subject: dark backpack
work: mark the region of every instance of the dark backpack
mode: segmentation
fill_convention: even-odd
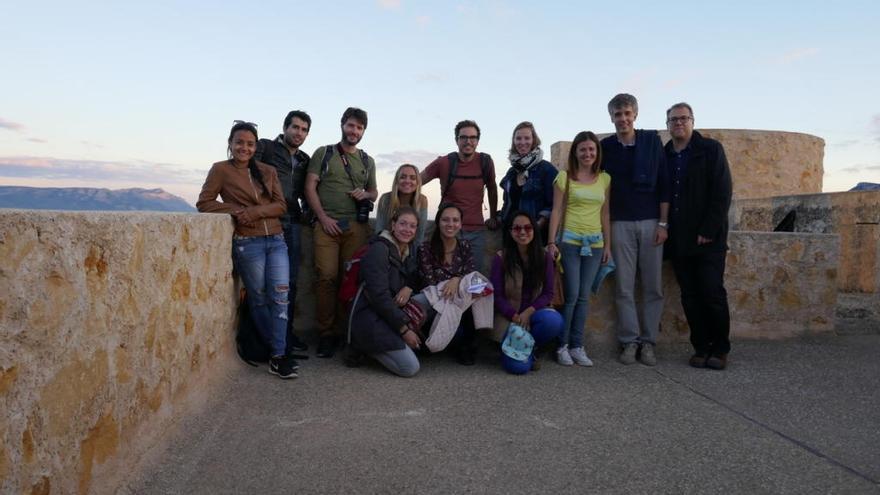
[[[241,359],[251,366],[258,366],[259,364],[268,362],[271,356],[271,349],[259,333],[258,329],[251,316],[248,308],[247,293],[246,289],[240,288],[240,301],[238,309],[238,324],[236,332],[236,350]],[[289,355],[297,359],[308,359],[308,356],[293,354],[288,352]],[[290,328],[287,329],[287,339],[290,340],[292,332]]]
[[[445,197],[447,192],[456,178],[471,179],[482,178],[484,185],[488,186],[490,182],[489,175],[489,171],[490,155],[480,152],[481,176],[466,176],[457,174],[459,163],[458,152],[452,152],[446,156],[449,163],[449,172],[445,186],[441,187],[441,196]]]

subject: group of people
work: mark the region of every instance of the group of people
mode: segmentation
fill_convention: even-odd
[[[672,138],[664,147],[657,131],[635,129],[639,103],[633,95],[617,94],[607,105],[616,132],[601,140],[591,131],[576,134],[562,172],[545,160],[534,125],[525,121],[514,127],[509,155],[510,167],[500,182],[504,201],[499,212],[494,160],[478,150],[480,127],[469,119],[455,125],[456,151],[439,157],[422,169],[405,163],[396,170],[391,191],[378,197],[374,160],[358,146],[369,122],[363,109],[349,108],[341,115],[341,141],[317,149],[311,158],[301,150],[312,123],[305,111],[291,111],[284,120],[282,133],[274,139],[259,139],[255,123],[235,121],[228,138],[228,160],[213,164],[196,205],[199,211],[231,214],[234,221],[233,262],[249,294],[247,306],[263,340],[270,346],[269,371],[285,379],[297,376],[298,364],[291,354],[309,349],[294,331],[292,315],[303,225],[313,229],[318,357],[330,358],[347,342],[346,364],[355,365],[368,356],[399,376],[414,376],[419,370],[419,354],[452,350],[461,364],[474,364],[477,335],[482,333],[500,343],[502,368],[519,375],[540,368],[543,353],[554,350],[559,365],[593,366],[583,344],[591,291],[607,272],[614,269],[619,361],[654,366],[663,300],[661,267],[664,255],[672,261],[694,349],[689,365],[700,368],[725,369],[730,348],[727,296],[723,283],[732,181],[722,145],[695,132],[693,108],[680,102],[667,109],[667,126]],[[437,178],[440,183],[441,199],[430,235],[425,240],[428,205],[421,186]],[[337,298],[340,281],[353,261],[359,263],[357,295],[347,304]],[[502,249],[487,254],[486,230],[502,229]],[[375,203],[376,219],[372,230],[367,221]],[[635,303],[636,278],[641,288],[640,304]],[[484,193],[488,200],[489,218],[483,218]]]

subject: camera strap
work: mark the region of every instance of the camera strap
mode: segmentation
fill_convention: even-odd
[[[340,144],[337,144],[336,147],[344,166],[344,168],[351,182],[353,188],[357,188],[360,187],[356,185],[352,175],[351,168],[350,164],[345,152],[342,148]],[[364,164],[364,168],[368,165]]]

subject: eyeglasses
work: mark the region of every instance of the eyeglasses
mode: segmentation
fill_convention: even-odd
[[[252,126],[256,128],[259,126],[255,123],[242,120],[234,120],[233,123],[233,125],[237,125],[242,124]]]
[[[667,119],[667,123],[670,124],[685,123],[692,119],[694,117],[688,116],[682,116],[680,117],[671,117]]]
[[[477,141],[479,140],[479,136],[475,135],[468,136],[466,135],[460,135],[456,138],[461,141]]]
[[[533,231],[533,227],[530,225],[513,225],[510,230],[513,232],[518,233],[522,232],[526,233],[530,233]]]

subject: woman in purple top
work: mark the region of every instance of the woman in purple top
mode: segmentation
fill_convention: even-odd
[[[535,341],[533,353],[526,362],[518,361],[502,353],[502,367],[512,374],[523,374],[540,367],[536,351],[545,344],[559,337],[563,327],[563,317],[549,306],[553,296],[555,271],[553,257],[545,252],[535,235],[537,227],[533,218],[527,213],[520,211],[512,215],[503,233],[503,249],[494,257],[490,279],[495,291],[495,338],[501,339],[512,321],[530,332]]]

